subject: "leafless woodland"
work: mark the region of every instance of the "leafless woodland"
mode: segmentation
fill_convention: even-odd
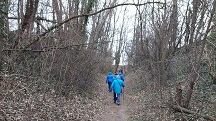
[[[132,95],[139,93],[144,98],[149,97],[141,94],[144,90],[151,95],[155,93],[154,100],[162,100],[159,107],[166,108],[167,112],[166,117],[173,115],[172,119],[163,117],[160,117],[164,112],[151,118],[142,115],[137,119],[133,113],[134,108],[128,109],[131,120],[207,120],[216,121],[216,25],[216,0],[158,0],[118,0],[18,0],[0,0],[0,33],[0,47],[1,69],[0,78],[1,82],[0,89],[0,98],[1,102],[0,117],[1,120],[92,120],[100,114],[101,106],[94,102],[97,98],[97,84],[104,80],[99,75],[105,75],[111,70],[114,74],[120,69],[124,70],[125,77],[137,81],[129,86],[131,89],[135,90]]]

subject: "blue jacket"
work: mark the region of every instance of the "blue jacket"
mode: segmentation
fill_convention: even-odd
[[[106,83],[111,82],[113,82],[113,77],[112,72],[109,72],[106,79]]]
[[[121,92],[121,87],[125,87],[125,84],[121,79],[115,78],[110,87],[111,92],[112,90],[113,88],[113,90],[116,94],[120,94]]]
[[[124,77],[122,73],[120,72],[117,73],[119,74],[122,81],[124,81]]]

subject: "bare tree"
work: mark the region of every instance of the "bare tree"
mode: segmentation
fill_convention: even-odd
[[[152,3],[151,6],[149,5],[150,10],[144,10],[146,9],[141,7],[139,8],[137,7],[138,12],[137,16],[140,18],[136,22],[134,28],[134,38],[132,44],[130,55],[129,57],[131,61],[133,66],[140,67],[144,65],[150,65],[147,70],[151,71],[154,82],[158,82],[154,86],[160,88],[167,85],[167,82],[169,78],[170,69],[169,66],[174,59],[176,52],[180,50],[185,50],[187,56],[188,66],[191,70],[189,70],[189,77],[188,81],[187,90],[186,90],[182,90],[181,86],[177,85],[176,93],[177,93],[175,102],[184,107],[189,109],[189,103],[190,103],[194,88],[194,86],[199,76],[200,64],[203,55],[202,55],[205,48],[205,43],[210,32],[214,26],[212,23],[213,16],[215,13],[215,0],[198,2],[194,0],[192,1],[188,1],[186,11],[182,12],[182,7],[181,10],[177,0],[167,1],[165,0],[163,4]],[[145,19],[149,19],[148,23],[144,23]],[[186,91],[186,96],[181,95],[185,91]],[[145,28],[144,24],[151,25]],[[144,56],[146,51],[148,56]],[[142,31],[147,34],[144,36]],[[139,41],[142,39],[147,41]],[[184,15],[181,20],[181,15]],[[148,45],[146,50],[145,45]],[[145,12],[141,13],[143,9]],[[145,16],[147,18],[141,18]],[[145,59],[150,61],[144,61]]]

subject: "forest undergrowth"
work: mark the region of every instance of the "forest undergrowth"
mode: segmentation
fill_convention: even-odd
[[[171,98],[174,99],[175,95],[176,81],[171,81],[173,80],[168,81],[168,85],[160,89],[157,85],[156,87],[156,81],[150,79],[150,76],[148,72],[141,70],[137,70],[133,73],[131,73],[127,76],[129,80],[129,84],[128,89],[130,100],[131,100],[128,109],[129,109],[130,121],[171,121],[182,120],[182,116],[186,121],[206,121],[206,119],[195,114],[188,114],[181,112],[176,111],[170,108],[169,105]],[[190,103],[190,108],[189,110],[197,112],[197,114],[202,114],[209,115],[213,117],[216,117],[216,85],[213,85],[209,82],[198,81],[194,90],[194,93]]]
[[[63,96],[59,96],[56,92],[54,88],[49,88],[44,85],[48,85],[45,80],[29,81],[24,81],[20,78],[14,78],[14,82],[9,84],[9,86],[7,80],[1,81],[1,105],[0,118],[2,121],[11,120],[57,120],[55,121],[62,120],[93,120],[91,121],[103,119],[102,115],[106,115],[107,111],[105,108],[106,106],[111,104],[111,97],[107,98],[107,92],[103,91],[104,90],[102,85],[105,85],[104,76],[99,74],[98,77],[94,83],[94,86],[92,91],[80,90],[75,90],[71,93],[71,97],[67,98]],[[175,94],[175,86],[176,82],[170,80],[168,84],[161,89],[157,87],[156,81],[151,80],[151,75],[147,72],[141,69],[139,69],[134,72],[130,72],[130,73],[126,75],[125,100],[124,108],[126,108],[126,113],[124,114],[128,116],[128,121],[169,121],[180,120],[183,116],[186,120],[207,121],[203,118],[198,115],[181,113],[174,110],[170,109],[168,105],[170,98],[174,98]],[[216,85],[212,85],[209,81],[204,83],[200,80],[198,81],[194,90],[193,96],[190,103],[190,110],[195,111],[199,114],[199,113],[212,116],[212,117],[216,116]]]
[[[43,80],[35,80],[30,82],[21,81],[21,79],[17,79],[13,84],[15,86],[8,85],[8,82],[4,81],[1,81],[1,99],[0,108],[1,106],[0,115],[0,121],[9,121],[20,120],[24,121],[31,120],[38,120],[45,121],[49,120],[56,121],[60,121],[67,120],[65,121],[74,120],[92,120],[99,115],[101,115],[102,106],[100,100],[98,100],[98,96],[96,93],[98,88],[94,87],[93,91],[89,93],[86,89],[78,90],[74,89],[73,93],[70,98],[66,98],[65,96],[61,96],[57,94],[56,90],[49,85]],[[97,80],[94,85],[97,86]],[[42,84],[38,84],[41,82]]]

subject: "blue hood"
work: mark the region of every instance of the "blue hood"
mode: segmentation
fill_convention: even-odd
[[[111,82],[113,81],[113,77],[112,72],[109,72],[106,79],[106,83]]]

